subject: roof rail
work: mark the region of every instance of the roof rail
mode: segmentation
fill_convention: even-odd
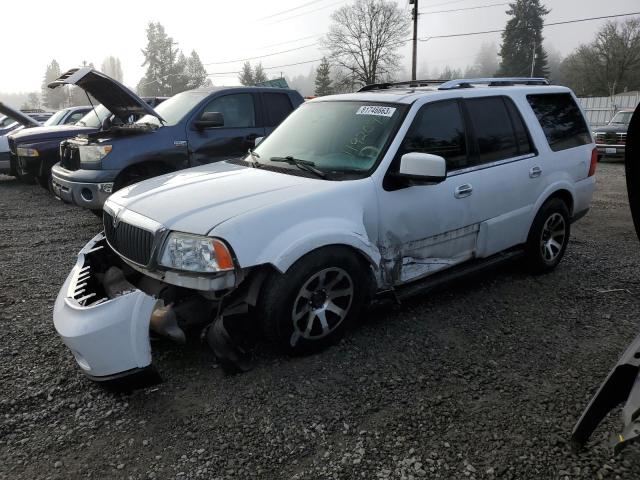
[[[526,85],[550,85],[549,81],[545,78],[523,77],[497,77],[495,78],[482,78],[460,79],[450,80],[443,83],[437,88],[440,90],[445,90],[461,88],[471,88],[475,85],[480,84],[490,86],[503,86]]]
[[[438,85],[443,84],[447,80],[437,79],[427,79],[423,80],[413,80],[394,82],[390,82],[370,84],[363,86],[357,91],[360,92],[375,90],[381,90],[388,89],[394,87],[398,87],[405,86],[409,88],[414,88],[434,85]]]

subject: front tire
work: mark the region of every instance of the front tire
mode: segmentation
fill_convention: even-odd
[[[570,219],[568,207],[564,201],[559,198],[552,198],[543,204],[535,218],[529,234],[526,246],[526,253],[529,266],[534,273],[543,273],[553,270],[560,262],[563,257],[567,247],[570,235]]]
[[[369,281],[364,263],[356,254],[347,248],[334,246],[321,248],[304,256],[291,266],[285,274],[273,273],[265,282],[258,306],[263,331],[266,337],[286,353],[296,355],[316,352],[334,344],[342,338],[351,322],[357,317],[368,299]]]

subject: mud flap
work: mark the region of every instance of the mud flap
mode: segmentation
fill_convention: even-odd
[[[613,436],[612,443],[616,452],[640,435],[640,387],[640,379],[638,375],[640,368],[640,337],[639,335],[627,349],[619,361],[609,374],[606,379],[588,405],[572,431],[571,441],[574,451],[578,451],[589,439],[596,428],[612,409],[626,401],[622,414],[624,426],[622,432]]]

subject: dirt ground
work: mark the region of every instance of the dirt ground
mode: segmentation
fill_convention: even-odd
[[[26,186],[8,177],[0,177],[0,478],[213,479],[391,479],[432,478],[453,479],[640,478],[640,447],[632,446],[616,457],[608,447],[608,436],[622,424],[617,411],[599,428],[587,450],[575,456],[568,447],[568,436],[580,413],[625,347],[640,330],[640,245],[631,227],[622,164],[600,164],[597,193],[590,214],[573,227],[571,244],[558,270],[545,276],[532,277],[515,263],[398,306],[375,309],[342,343],[318,355],[292,359],[281,356],[266,345],[260,346],[255,368],[247,374],[225,376],[206,347],[194,342],[185,347],[154,341],[154,361],[165,381],[160,385],[128,394],[107,393],[84,377],[54,331],[51,315],[53,302],[82,245],[100,229],[100,222],[92,214],[58,202],[38,186]]]

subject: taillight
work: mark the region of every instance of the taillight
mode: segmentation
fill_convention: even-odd
[[[598,152],[597,148],[592,149],[591,161],[588,176],[590,177],[594,175],[596,172],[598,160]]]

